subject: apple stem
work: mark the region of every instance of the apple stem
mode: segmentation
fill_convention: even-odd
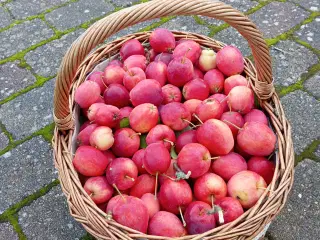
[[[134,138],[132,137],[139,135],[140,137],[141,133],[135,133],[131,135],[130,138]]]
[[[179,205],[179,210],[182,221],[184,227],[186,227],[186,223],[182,213],[181,207]]]
[[[173,163],[173,165],[177,172],[176,173],[176,180],[187,179],[189,179],[190,175],[191,175],[191,171],[188,171],[186,175],[182,170],[181,170],[177,164],[178,163]]]
[[[175,179],[163,173],[162,176],[163,176],[173,181],[176,181],[178,179]]]
[[[220,158],[220,156],[216,156],[218,157],[213,157],[209,159],[211,160],[215,160]]]
[[[202,125],[203,123],[203,122],[194,112],[193,117],[195,117]]]
[[[101,79],[103,84],[107,89],[107,85],[104,80],[105,80],[107,79],[103,76],[101,76]]]
[[[160,173],[156,172],[156,176],[155,189],[155,199],[157,199],[157,195],[158,181],[158,174]]]
[[[222,208],[219,206],[215,205],[214,208],[217,213],[218,211],[219,220],[218,220],[220,225],[224,224],[224,218]]]
[[[164,142],[167,142],[171,144],[171,146],[174,146],[174,142],[171,141],[167,139],[163,139]]]
[[[190,48],[188,48],[188,49],[185,54],[181,62],[183,65],[185,62],[186,57],[187,53],[192,49]]]
[[[228,96],[227,96],[221,101],[219,102],[222,103],[227,100]]]
[[[124,196],[122,194],[118,188],[117,188],[116,184],[111,185],[115,188],[118,193],[122,198],[124,200],[125,200]]]
[[[271,158],[274,154],[274,152],[271,154],[270,155],[267,159],[270,160]]]
[[[225,122],[233,126],[239,130],[243,129],[239,127],[231,122],[227,120],[222,120]]]
[[[196,125],[191,122],[190,121],[186,119],[181,119],[184,121],[190,124],[190,126],[191,124],[194,129],[196,126]]]
[[[127,175],[126,174],[125,178],[132,180],[134,183],[135,179]]]

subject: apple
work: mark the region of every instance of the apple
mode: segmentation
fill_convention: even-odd
[[[149,38],[149,41],[151,46],[155,51],[159,53],[164,52],[168,52],[168,53],[172,52],[176,45],[175,38],[173,34],[168,30],[163,28],[158,28],[152,32]]]
[[[96,82],[92,81],[85,81],[78,87],[75,93],[75,102],[82,108],[88,108],[97,101],[100,97],[100,87]]]
[[[223,214],[224,224],[226,224],[235,220],[239,217],[244,213],[244,211],[239,201],[233,198],[229,197],[225,197],[220,199],[215,200],[214,204],[218,206],[222,209]],[[215,215],[216,220],[220,219],[219,218],[217,212]]]
[[[143,161],[145,153],[145,149],[139,149],[139,150],[135,152],[132,158],[132,161],[136,164],[138,171],[139,174],[143,174],[148,172],[146,170],[143,166]]]
[[[146,57],[142,55],[132,55],[125,59],[124,61],[124,67],[128,69],[135,67],[139,67],[140,68],[145,72],[147,64]]]
[[[239,49],[233,46],[226,46],[219,50],[216,57],[216,61],[217,67],[224,75],[229,76],[242,73],[244,69],[244,60],[242,55]]]
[[[177,57],[179,58],[174,58],[169,64],[167,68],[167,78],[169,83],[178,87],[181,87],[191,80],[193,79],[194,71],[192,62],[186,57]]]
[[[255,157],[251,157],[248,162],[248,170],[255,172],[264,178],[266,184],[270,184],[273,178],[275,169],[275,164],[271,161],[270,161],[266,158],[262,157],[258,157],[254,156]]]
[[[148,193],[152,193],[155,189],[156,180],[155,177],[148,174],[143,174],[139,176],[138,177],[135,184],[130,190],[130,195],[133,196],[140,198],[145,194]]]
[[[169,127],[174,130],[178,131],[183,129],[189,125],[191,118],[190,112],[188,110],[185,106],[184,104],[176,102],[172,102],[163,106],[161,111],[160,113],[162,122]]]
[[[112,147],[112,146],[114,143],[114,137],[111,128],[104,126],[100,126],[96,128],[95,129],[92,133],[91,133],[89,141],[91,146],[95,147],[100,150],[107,150]]]
[[[199,44],[192,40],[186,40],[188,41],[184,41],[178,45],[176,47],[173,52],[173,59],[175,59],[180,58],[186,56],[184,57],[188,58],[194,65],[199,58],[201,53],[201,48]]]
[[[104,71],[104,81],[107,85],[114,84],[121,84],[123,83],[123,79],[125,72],[122,67],[115,65],[109,65],[111,66],[107,66]]]
[[[166,148],[170,151],[171,148],[174,144],[176,140],[175,134],[173,130],[167,126],[165,125],[160,124],[158,125],[157,125],[149,131],[146,138],[146,142],[149,146],[152,143],[159,142],[163,142]]]
[[[181,92],[179,88],[171,84],[167,84],[162,87],[163,102],[161,103],[166,104],[172,102],[181,102],[182,96]]]
[[[241,75],[237,74],[231,76],[226,79],[225,78],[224,85],[224,92],[227,96],[228,95],[232,88],[236,87],[237,86],[244,86],[249,87],[249,84],[247,79]]]
[[[209,87],[210,91],[211,94],[220,93],[223,91],[224,87],[224,83],[225,79],[223,74],[217,69],[212,69],[205,73],[204,78],[203,78]]]
[[[198,67],[199,65],[200,70],[206,72],[212,69],[216,68],[216,53],[211,49],[205,49],[201,51],[201,54],[199,58],[199,62]]]
[[[135,67],[128,69],[125,73],[123,79],[123,84],[125,88],[129,91],[131,91],[137,84],[139,82],[145,79],[146,79],[146,77],[145,73],[141,68],[137,67]]]
[[[149,193],[145,193],[141,198],[141,199],[147,208],[148,210],[150,220],[156,213],[160,211],[160,204],[158,199],[153,194]]]
[[[138,106],[133,109],[129,116],[129,120],[131,128],[137,132],[144,133],[149,132],[152,128],[156,126],[158,122],[159,116],[158,110],[156,106],[150,103],[145,103]]]
[[[130,91],[130,98],[133,105],[133,106],[137,106],[142,104],[145,103],[151,103],[157,106],[161,104],[163,100],[163,98],[161,86],[156,80],[150,79],[146,79],[137,83],[135,87]]]
[[[263,111],[256,109],[252,109],[251,111],[247,113],[244,117],[244,122],[258,122],[262,123],[266,125],[268,125],[268,120],[266,116],[263,112]]]
[[[118,84],[110,84],[106,89],[103,95],[106,104],[112,105],[117,107],[120,108],[130,105],[130,100],[129,93],[126,88],[122,85]]]
[[[218,100],[212,98],[208,98],[200,103],[196,109],[195,112],[197,119],[199,119],[203,122],[204,122],[209,119],[220,119],[223,112],[222,106]]]
[[[162,62],[166,64],[168,67],[168,65],[172,59],[172,54],[170,53],[163,52],[161,53],[156,56],[155,57],[154,61],[157,62]]]
[[[167,80],[167,65],[164,63],[160,61],[158,62],[151,62],[147,67],[145,72],[148,79],[153,79],[159,82],[162,88],[162,86],[164,86]]]
[[[204,100],[208,98],[209,94],[209,88],[207,84],[201,79],[193,79],[185,84],[182,91],[183,95],[186,100],[195,99]]]
[[[177,153],[180,153],[181,149],[186,145],[190,143],[197,143],[196,130],[189,130],[180,134],[177,138],[175,146],[175,149]]]
[[[144,49],[141,43],[136,39],[131,39],[127,41],[121,46],[120,53],[120,55],[122,59],[122,60],[126,60],[129,57],[133,55],[144,55],[145,53]]]
[[[114,134],[114,143],[112,147],[112,150],[115,155],[119,157],[132,157],[137,150],[138,152],[138,150],[140,146],[140,139],[139,134],[141,133],[136,133],[135,131],[130,128],[122,128],[117,130]]]
[[[85,182],[84,186],[84,190],[88,193],[90,197],[94,202],[94,203],[99,204],[107,202],[112,196],[113,194],[113,189],[108,183],[105,177],[103,176],[98,176],[96,177],[91,177]]]

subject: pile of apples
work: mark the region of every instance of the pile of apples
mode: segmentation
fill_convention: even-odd
[[[179,237],[189,234],[199,234],[235,220],[256,203],[272,180],[275,167],[273,162],[269,160],[275,149],[277,137],[269,126],[266,114],[254,106],[254,94],[244,74],[244,60],[242,54],[236,47],[226,46],[217,52],[202,48],[197,42],[186,39],[177,40],[169,30],[159,28],[152,32],[149,38],[150,46],[145,47],[136,39],[127,40],[120,49],[120,58],[110,61],[104,71],[92,72],[75,92],[75,101],[81,107],[83,115],[88,119],[83,124],[77,137],[78,146],[72,163],[78,172],[85,190],[96,204],[107,214],[108,218],[142,233],[170,237]]]

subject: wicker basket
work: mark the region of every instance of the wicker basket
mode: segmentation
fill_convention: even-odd
[[[182,15],[199,15],[211,17],[223,20],[239,31],[244,38],[249,42],[255,62],[255,67],[249,59],[245,59],[245,70],[246,76],[259,99],[260,105],[269,115],[271,124],[277,135],[278,141],[276,156],[276,169],[272,182],[256,204],[236,220],[230,223],[213,229],[201,235],[186,236],[179,239],[252,239],[259,235],[268,223],[277,215],[284,205],[293,182],[294,156],[291,134],[291,128],[286,118],[278,96],[274,90],[272,79],[271,61],[268,48],[261,34],[250,20],[240,12],[223,3],[209,0],[155,0],[125,9],[110,15],[92,25],[80,38],[75,41],[64,57],[57,78],[54,99],[54,112],[56,125],[53,142],[54,148],[54,158],[63,191],[67,198],[71,215],[91,234],[98,239],[136,239],[140,238],[155,239],[170,239],[168,238],[145,235],[106,218],[106,214],[96,206],[82,187],[77,173],[72,164],[72,154],[74,150],[73,138],[76,133],[77,117],[77,109],[74,99],[75,90],[85,79],[88,73],[99,63],[111,56],[117,54],[123,43],[129,39],[137,39],[141,42],[147,43],[150,32],[136,33],[118,39],[91,52],[97,46],[110,36],[122,29],[144,21],[165,16]],[[173,31],[175,37],[192,39],[203,46],[218,50],[225,45],[208,37],[192,33]]]

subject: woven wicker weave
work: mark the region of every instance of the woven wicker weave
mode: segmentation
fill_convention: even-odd
[[[245,73],[252,87],[259,99],[261,107],[269,114],[271,124],[277,135],[278,143],[276,157],[276,168],[273,180],[255,206],[248,210],[238,219],[228,224],[213,229],[201,235],[186,236],[179,239],[252,239],[279,213],[286,201],[293,182],[294,155],[291,134],[291,128],[286,118],[279,99],[274,90],[272,79],[271,61],[268,48],[261,34],[250,20],[240,12],[225,4],[220,2],[205,0],[156,0],[125,9],[110,15],[92,25],[79,39],[75,41],[64,57],[57,78],[54,99],[54,111],[56,126],[53,140],[55,165],[58,170],[62,189],[67,198],[71,215],[91,234],[98,239],[135,239],[139,238],[158,239],[170,239],[165,237],[148,236],[126,227],[106,218],[106,214],[96,206],[82,187],[77,174],[72,164],[72,154],[71,149],[75,123],[75,108],[74,97],[75,89],[85,80],[86,76],[98,63],[119,52],[122,44],[129,39],[135,38],[144,43],[148,42],[149,32],[131,34],[104,45],[91,52],[95,48],[111,35],[126,27],[148,20],[165,16],[182,15],[201,15],[216,18],[226,22],[238,30],[249,43],[255,62],[255,67],[249,59],[245,59]],[[175,37],[192,39],[203,46],[219,50],[224,44],[207,37],[198,34],[174,31]]]

